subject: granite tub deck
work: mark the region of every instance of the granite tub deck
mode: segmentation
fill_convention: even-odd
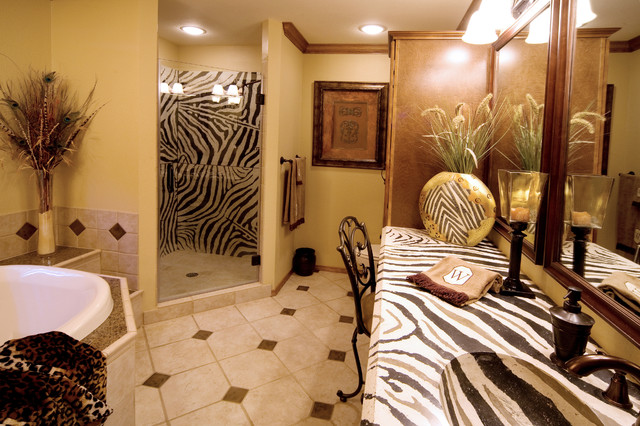
[[[102,324],[81,341],[89,344],[102,351],[106,358],[107,364],[107,404],[115,410],[107,419],[106,425],[113,425],[130,424],[135,417],[135,350],[136,328],[126,279],[117,277],[101,276],[110,284],[114,306],[111,314]]]
[[[397,425],[449,424],[441,399],[442,374],[451,362],[467,354],[494,353],[525,361],[552,378],[593,411],[601,424],[634,424],[639,402],[637,389],[631,384],[630,390],[633,409],[623,410],[605,403],[600,396],[602,390],[607,389],[612,373],[604,371],[580,379],[560,370],[548,357],[554,351],[549,309],[554,303],[524,277],[536,295],[535,300],[490,294],[477,302],[462,308],[452,306],[406,281],[406,276],[425,271],[450,253],[499,273],[505,278],[508,274],[508,260],[491,242],[485,240],[475,247],[463,247],[431,239],[424,230],[394,227],[384,227],[379,262],[372,336],[365,385],[362,424]],[[453,403],[459,411],[472,411],[483,401],[456,394]],[[535,410],[534,399],[523,398],[518,401],[523,408]],[[509,398],[508,383],[494,385],[502,397]],[[589,342],[588,352],[596,350],[595,343]],[[508,424],[508,419],[503,416],[499,419]]]

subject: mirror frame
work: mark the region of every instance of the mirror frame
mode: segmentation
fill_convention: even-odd
[[[559,262],[562,248],[561,237],[564,224],[564,184],[566,176],[568,114],[570,97],[572,64],[577,34],[575,23],[576,0],[552,0],[552,31],[549,49],[549,71],[555,68],[555,78],[547,77],[546,102],[552,108],[545,107],[542,159],[542,169],[549,173],[549,190],[547,201],[545,231],[546,235],[543,266],[546,273],[565,287],[574,286],[582,289],[582,301],[636,346],[640,348],[640,316],[635,315],[601,292],[596,289],[583,278]]]
[[[497,86],[498,68],[497,53],[519,34],[534,19],[548,7],[550,6],[551,0],[536,0],[520,14],[511,26],[501,33],[496,41],[492,44],[491,57],[491,67],[492,73],[490,83],[490,91],[496,95],[495,90]],[[546,212],[545,198],[539,209],[541,213],[536,226],[534,245],[528,241],[524,241],[523,248],[523,253],[536,264],[543,264],[545,240],[545,224]],[[511,239],[511,229],[503,218],[497,217],[493,228],[504,238],[509,242]],[[545,89],[545,96],[548,96],[546,89],[549,85],[551,75],[555,81],[555,70],[550,67],[548,62]],[[547,117],[545,113],[543,127],[543,148],[545,135],[544,130],[546,127]],[[545,162],[541,159],[541,172],[549,173],[545,168]],[[483,179],[488,182],[488,173]],[[551,58],[551,50],[549,50],[548,57]],[[545,156],[544,147],[541,155]]]

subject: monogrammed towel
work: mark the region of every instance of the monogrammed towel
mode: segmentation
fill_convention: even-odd
[[[640,279],[627,274],[623,272],[615,272],[603,280],[598,286],[600,290],[628,308],[638,314],[640,314]]]
[[[500,274],[487,270],[477,265],[465,261],[454,256],[448,256],[429,269],[419,274],[408,276],[407,280],[425,289],[436,296],[456,306],[463,306],[474,302],[481,298],[490,290],[497,293],[502,286],[503,279]]]

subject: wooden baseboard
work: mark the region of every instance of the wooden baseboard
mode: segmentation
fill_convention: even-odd
[[[291,276],[293,274],[293,270],[290,270],[278,284],[275,289],[272,289],[271,294],[272,297],[278,294],[281,289]]]
[[[338,273],[342,273],[347,274],[345,267],[336,267],[316,265],[314,272],[322,271]],[[278,284],[275,289],[271,291],[271,296],[276,296],[284,285],[293,274],[293,270],[290,270],[285,276]]]
[[[346,268],[342,267],[337,267],[325,266],[317,265],[315,269],[317,271],[322,271],[340,273],[347,273]]]

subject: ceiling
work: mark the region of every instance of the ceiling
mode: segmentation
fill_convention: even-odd
[[[272,0],[159,0],[159,36],[178,45],[261,45],[261,23],[267,19],[293,23],[310,44],[334,43],[357,44],[387,44],[387,33],[371,36],[359,32],[358,27],[363,24],[374,23],[383,25],[390,30],[413,30],[438,31],[455,30],[473,0]],[[598,17],[585,27],[622,27],[622,30],[612,36],[611,40],[628,40],[640,35],[640,0],[591,0],[592,7]],[[189,36],[178,30],[181,25],[195,25],[206,29],[207,33],[197,37]]]

